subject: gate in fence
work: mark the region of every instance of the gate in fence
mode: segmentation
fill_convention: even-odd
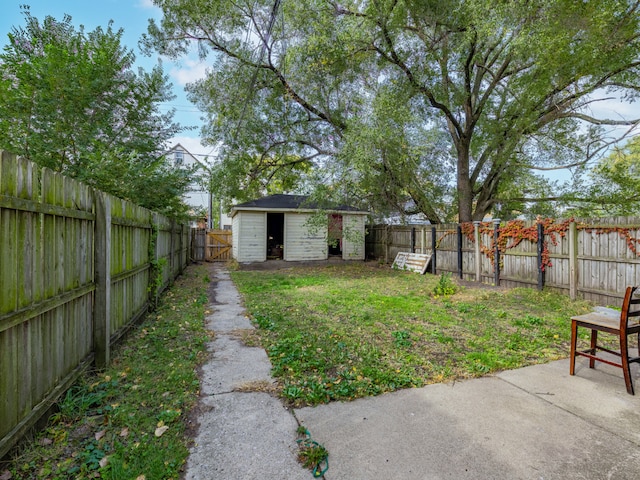
[[[206,239],[205,256],[205,260],[210,262],[219,261],[227,261],[231,259],[232,241],[232,232],[228,230],[212,230],[207,232]]]

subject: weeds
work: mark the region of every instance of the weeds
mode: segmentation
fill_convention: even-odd
[[[452,273],[446,272],[441,274],[436,285],[433,290],[433,294],[437,297],[442,296],[449,296],[454,294],[457,292],[458,288],[452,279],[451,274]]]
[[[321,477],[328,469],[328,458],[329,454],[325,447],[312,439],[307,429],[303,426],[299,426],[297,432],[299,437],[297,441],[299,448],[299,453],[298,457],[304,468],[312,469],[312,473],[315,478]]]
[[[67,392],[58,405],[58,412],[51,417],[45,429],[17,448],[7,469],[0,468],[0,477],[16,479],[49,479],[53,480],[98,478],[115,480],[140,478],[153,479],[177,479],[188,454],[188,413],[197,400],[199,385],[196,368],[205,358],[206,332],[204,326],[206,295],[206,266],[191,266],[161,298],[157,309],[127,337],[114,353],[111,366],[101,374],[87,375]]]
[[[431,292],[453,280],[449,276],[408,275],[401,271],[364,264],[310,268],[274,272],[236,271],[232,275],[258,328],[257,333],[272,362],[274,375],[282,386],[282,394],[293,406],[310,405],[336,400],[347,400],[425,384],[475,376],[561,358],[567,355],[570,335],[570,316],[589,310],[588,302],[574,302],[557,293],[528,289],[498,290],[468,287],[453,294],[432,297]]]

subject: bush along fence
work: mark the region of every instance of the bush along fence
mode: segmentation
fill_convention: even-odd
[[[131,203],[92,189],[76,181],[4,152],[0,153],[0,458],[47,412],[58,397],[72,385],[85,368],[94,365],[100,368],[108,365],[112,346],[130,326],[144,315],[160,294],[185,267],[189,257],[189,228]]]
[[[619,305],[626,286],[640,284],[640,217],[617,217],[611,218],[551,220],[539,218],[534,221],[515,220],[503,222],[497,219],[489,222],[416,226],[373,225],[368,227],[366,240],[367,256],[390,264],[398,252],[433,253],[428,272],[435,274],[449,272],[465,280],[510,287],[524,286],[541,288],[546,287],[561,291],[575,299],[579,297],[607,305]]]

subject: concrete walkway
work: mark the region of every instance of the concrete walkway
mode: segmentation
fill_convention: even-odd
[[[610,372],[580,368],[574,378],[568,375],[568,359],[501,373],[494,377],[487,377],[448,384],[438,384],[345,403],[334,403],[295,411],[297,417],[330,452],[330,468],[326,475],[326,480],[387,479],[546,479],[609,479],[628,480],[640,478],[640,396],[627,395],[620,369]]]
[[[286,409],[278,398],[264,392],[273,382],[270,373],[271,365],[264,349],[245,346],[238,337],[242,330],[254,328],[246,316],[239,293],[229,278],[228,272],[219,266],[213,266],[212,293],[214,297],[207,320],[209,329],[214,332],[214,339],[209,345],[211,359],[203,366],[201,378],[202,383],[198,433],[187,463],[186,480],[231,480],[258,479],[307,480],[313,476],[297,462],[296,430],[298,425],[292,413]]]
[[[237,330],[253,328],[244,313],[239,295],[224,269],[215,267],[215,300],[208,322],[216,337],[211,344],[212,358],[204,368],[199,433],[187,464],[187,479],[309,479],[313,476],[296,462],[296,418],[309,430],[313,438],[329,450],[330,467],[324,478],[328,480],[389,479],[546,479],[613,479],[624,480],[640,478],[640,369],[634,364],[633,373],[637,396],[627,395],[620,370],[603,365],[594,370],[587,368],[587,359],[578,359],[576,377],[568,376],[568,360],[503,372],[493,376],[447,384],[438,384],[344,403],[339,402],[288,412],[278,399],[266,393],[243,391],[271,384],[270,365],[264,349],[245,347],[237,338]]]

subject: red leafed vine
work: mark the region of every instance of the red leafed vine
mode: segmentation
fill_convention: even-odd
[[[517,247],[524,239],[534,243],[538,242],[538,224],[542,224],[545,237],[543,242],[541,271],[552,266],[549,249],[549,241],[555,246],[567,233],[572,222],[576,223],[576,228],[590,233],[603,234],[616,233],[625,240],[628,248],[635,256],[640,256],[640,238],[636,238],[631,234],[631,230],[638,230],[638,227],[596,226],[591,226],[582,222],[576,222],[573,217],[559,223],[555,223],[554,219],[538,217],[533,225],[526,227],[524,220],[509,220],[505,225],[498,228],[497,248],[500,253],[504,253],[509,249]],[[481,245],[480,249],[482,253],[490,259],[493,265],[495,259],[496,241],[494,237],[494,227],[492,222],[484,222],[479,225],[480,234],[491,235],[491,241],[489,245]],[[461,231],[471,242],[475,244],[474,226],[472,222],[461,224]]]
[[[638,249],[638,245],[640,245],[640,238],[634,238],[631,234],[631,230],[638,230],[638,228],[622,227],[610,226],[612,227],[598,226],[590,226],[583,223],[577,223],[577,230],[583,230],[588,233],[604,234],[617,233],[621,238],[625,240],[628,248],[636,256],[640,256]]]
[[[491,236],[491,241],[489,245],[480,244],[480,251],[494,263],[496,247],[501,254],[519,245],[525,240],[536,244],[538,240],[538,225],[542,224],[545,237],[543,241],[541,270],[543,271],[552,266],[549,249],[549,242],[555,246],[561,238],[565,237],[572,222],[576,224],[576,228],[589,233],[604,234],[616,233],[625,240],[628,248],[636,256],[640,256],[640,239],[633,236],[631,232],[639,230],[639,226],[594,226],[581,222],[577,222],[573,217],[556,224],[554,219],[538,217],[533,225],[526,227],[524,220],[511,220],[502,226],[498,227],[498,234],[497,243],[494,234],[494,222],[480,222],[479,227],[479,234]],[[462,234],[466,236],[471,243],[475,243],[475,231],[473,221],[460,224]],[[437,241],[437,246],[446,236],[455,234],[455,230],[447,230]]]

